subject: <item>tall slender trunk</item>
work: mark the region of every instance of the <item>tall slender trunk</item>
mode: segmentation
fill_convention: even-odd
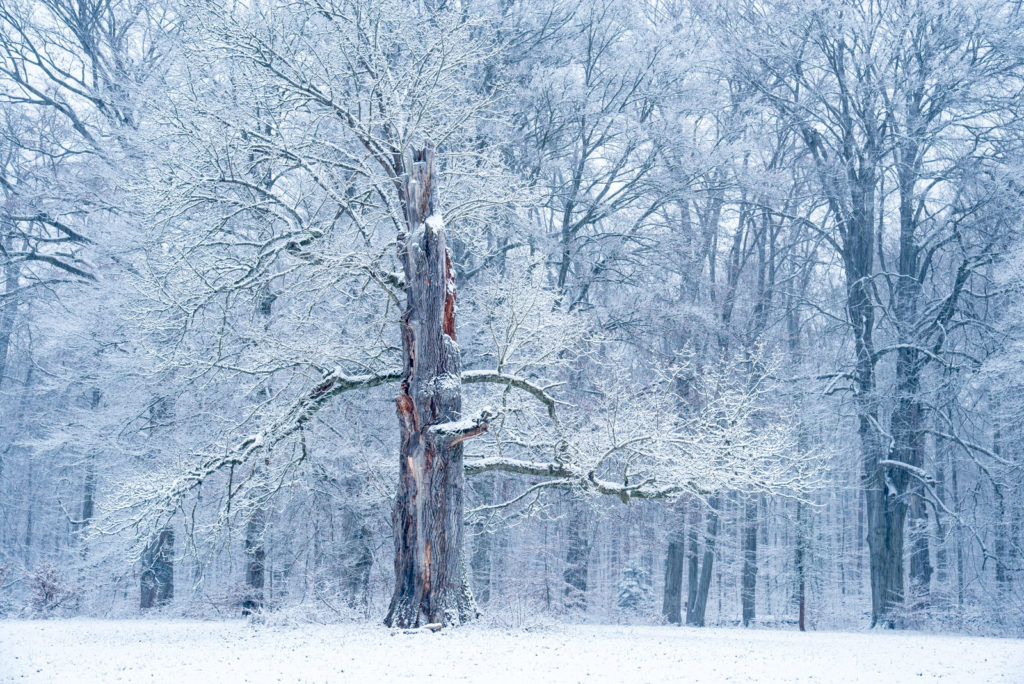
[[[944,523],[936,516],[937,535],[935,544],[936,550],[936,585],[941,588],[945,603],[944,608],[948,610],[949,558],[949,525]],[[936,453],[935,494],[939,501],[947,501],[947,481],[946,462],[948,458],[946,451],[950,448],[946,440],[936,439]]]
[[[246,616],[261,611],[265,604],[265,577],[266,555],[264,544],[264,537],[266,529],[266,507],[260,502],[250,514],[246,527],[246,535],[244,545],[246,561],[245,566],[245,575],[246,593],[242,602],[242,615]]]
[[[468,584],[463,562],[464,514],[463,440],[486,429],[484,421],[467,426],[462,421],[461,366],[455,326],[455,276],[447,247],[444,223],[434,204],[433,148],[413,152],[412,165],[401,190],[407,225],[398,240],[398,256],[405,272],[406,304],[401,323],[404,362],[402,383],[396,402],[401,441],[398,490],[393,511],[395,550],[395,588],[385,623],[390,626],[415,627],[430,623],[459,624],[476,618],[477,608]]]
[[[809,538],[808,530],[809,522],[805,518],[804,503],[797,498],[796,505],[795,542],[795,568],[797,576],[796,595],[798,607],[798,624],[800,632],[806,630],[807,571]],[[795,306],[794,298],[790,295],[787,299],[786,306],[787,341],[794,368],[800,369],[804,361],[803,349],[801,343],[800,311]],[[802,392],[798,396],[796,413],[798,417],[797,438],[797,451],[802,454],[808,450],[809,436],[804,417],[804,396]],[[800,296],[805,295],[809,280],[804,276],[801,285]],[[838,546],[841,555],[845,556],[844,538],[841,533]],[[841,588],[845,592],[845,581],[841,574]],[[840,532],[845,528],[845,524],[839,524]]]
[[[997,508],[998,515],[995,527],[995,540],[993,549],[995,558],[995,577],[997,593],[1001,600],[1005,600],[1010,596],[1011,582],[1010,561],[1009,524],[1005,503],[1000,495]]]
[[[956,596],[957,618],[961,625],[963,616],[965,584],[966,583],[962,535],[958,532],[955,536],[954,544],[956,571]],[[957,462],[950,450],[947,452],[950,477],[950,487],[952,500],[954,507],[953,511],[957,516],[961,515]]]
[[[696,613],[697,593],[699,578],[699,531],[698,527],[701,520],[701,513],[698,503],[691,504],[690,521],[688,526],[687,543],[687,588],[686,625],[696,625]]]
[[[245,582],[246,592],[242,602],[242,615],[246,616],[261,611],[265,606],[266,558],[265,540],[268,514],[266,501],[268,492],[265,468],[270,465],[270,455],[266,453],[263,465],[257,464],[253,476],[257,483],[250,494],[251,511],[246,525],[245,550]],[[264,327],[268,330],[276,295],[268,288],[261,293],[258,304],[258,311],[264,322]],[[271,393],[269,387],[265,382],[257,394],[261,401],[267,401]]]
[[[0,298],[0,389],[4,385],[9,366],[8,359],[11,337],[13,333],[17,309],[17,297],[13,294],[17,291],[19,278],[19,271],[15,264],[5,264],[3,268],[4,276],[4,296]],[[7,243],[3,247],[8,248]]]
[[[472,553],[470,565],[472,576],[472,587],[477,601],[483,605],[490,601],[492,565],[492,547],[494,531],[488,529],[485,521],[482,517],[472,525]],[[489,477],[483,477],[473,480],[474,493],[485,500],[489,492],[497,492],[497,481]]]
[[[683,620],[683,585],[688,563],[686,552],[687,528],[690,535],[690,556],[696,564],[696,526],[692,521],[688,527],[687,520],[691,504],[685,500],[679,500],[669,513],[670,526],[665,567],[665,583],[662,614],[670,624],[681,624]],[[688,245],[689,249],[684,248],[677,251],[680,277],[679,301],[682,306],[698,305],[700,299],[699,284],[701,279],[695,276],[702,271],[706,251],[710,243],[709,226],[703,226],[703,242],[696,233],[691,219],[690,200],[684,198],[678,203],[680,218],[678,230],[681,245]],[[675,329],[664,337],[665,353],[670,359],[684,349],[688,339],[687,329]],[[677,377],[676,382],[676,392],[680,401],[679,412],[686,412],[685,400],[691,393],[691,383],[686,377]],[[696,577],[687,585],[695,590]],[[692,605],[692,598],[687,596],[686,606]],[[713,220],[717,231],[717,215]]]
[[[84,480],[81,510],[79,519],[75,525],[76,536],[81,537],[87,529],[94,517],[95,501],[96,477],[95,456],[91,454],[87,458],[86,472]],[[84,557],[85,550],[83,545],[82,552]]]
[[[843,209],[839,200],[833,201],[833,213],[839,221],[843,244],[842,254],[846,284],[846,308],[854,339],[854,397],[862,456],[872,601],[872,625],[896,626],[891,613],[903,600],[903,541],[906,500],[895,490],[890,470],[881,463],[889,455],[880,430],[880,413],[875,374],[876,359],[873,339],[875,319],[873,285],[875,246],[875,204],[876,180],[873,170],[862,165],[859,169],[849,168],[850,207]]]
[[[4,476],[4,463],[9,455],[17,448],[17,439],[23,426],[23,420],[28,403],[30,389],[34,373],[33,366],[29,365],[26,372],[24,382],[20,390],[16,411],[0,435],[3,440],[0,444],[0,477]],[[22,493],[23,506],[27,514],[26,542],[23,548],[24,564],[29,565],[30,545],[32,537],[32,517],[35,500],[32,490],[32,472],[34,460],[28,458],[27,471],[27,483]],[[17,534],[16,525],[0,526],[0,541],[5,541],[3,537]],[[14,549],[18,542],[14,542],[8,545]],[[11,514],[8,510],[7,515]]]
[[[757,562],[758,497],[750,496],[744,504],[744,518],[742,546],[743,554],[743,563],[741,583],[741,605],[743,626],[748,626],[754,621],[755,614]]]
[[[685,534],[685,509],[681,503],[677,503],[669,512],[672,525],[670,532],[665,564],[665,575],[662,614],[670,624],[682,624],[682,592],[684,568]]]
[[[796,519],[797,537],[795,547],[795,562],[797,577],[798,626],[800,631],[805,631],[806,603],[806,536],[803,527],[803,503],[797,500],[796,507]]]
[[[490,576],[491,572],[490,563],[490,548],[491,536],[482,523],[477,523],[474,528],[473,539],[473,550],[471,564],[475,594],[480,604],[487,604],[490,599]]]
[[[17,309],[17,300],[14,295],[18,285],[18,271],[15,264],[8,263],[0,267],[4,277],[4,296],[0,298],[0,392],[5,384],[5,379],[10,367],[8,358],[10,345],[10,340],[13,333]],[[4,477],[5,461],[7,455],[10,451],[14,442],[14,429],[4,430],[6,440],[0,439],[0,479]],[[7,239],[1,245],[5,250],[9,250],[11,246],[11,240]],[[20,417],[10,423],[15,429],[20,423]],[[22,404],[24,401],[26,389],[22,390]],[[23,408],[19,407],[19,417]]]
[[[368,608],[370,575],[373,563],[373,555],[371,545],[373,535],[368,523],[366,512],[356,505],[345,505],[342,514],[343,545],[342,554],[342,563],[344,570],[343,581],[349,606],[355,609]],[[356,501],[360,484],[357,477],[345,479],[343,484],[344,490],[351,501]]]
[[[709,503],[711,507],[708,513],[707,530],[703,556],[701,563],[699,579],[693,600],[692,611],[688,609],[687,624],[699,626],[704,626],[707,604],[712,577],[715,549],[719,526],[719,517],[718,508],[720,504],[720,496],[714,495]]]
[[[34,490],[34,460],[30,458],[28,461],[25,493],[26,507],[26,523],[23,541],[23,556],[26,567],[31,565],[31,559],[32,545],[34,541],[34,521],[35,502],[38,498]]]
[[[143,570],[140,586],[140,608],[145,609],[168,605],[173,599],[174,593],[173,559],[174,553],[174,531],[166,527],[153,540],[143,557]]]
[[[80,560],[85,561],[87,557],[86,533],[91,523],[95,513],[96,471],[96,453],[90,450],[85,456],[85,472],[80,513],[79,518],[73,525],[73,541],[79,548]],[[94,411],[99,407],[102,397],[102,391],[95,387],[91,392],[90,403],[90,409]],[[78,573],[78,582],[81,587],[86,587],[86,573],[85,562],[79,564]]]
[[[1011,569],[1012,557],[1010,537],[1010,527],[1011,523],[1006,508],[1005,493],[997,488],[995,495],[997,502],[997,517],[995,528],[994,554],[995,558],[995,575],[997,594],[1000,601],[1011,600]],[[997,455],[1002,455],[1002,432],[997,421],[993,436],[993,452]]]
[[[919,317],[922,270],[917,236],[915,186],[919,173],[918,146],[912,135],[898,147],[897,176],[898,180],[900,232],[897,280],[894,289],[894,315],[900,347],[896,359],[896,404],[891,417],[889,431],[892,437],[890,458],[920,470],[924,464],[925,439],[922,424],[924,409],[921,399],[921,376],[927,359],[919,352],[916,332],[920,325]],[[929,555],[929,534],[924,484],[908,470],[894,467],[887,475],[906,509],[911,550],[909,571],[910,591],[918,609],[927,606],[932,570]],[[912,97],[907,126],[912,126],[918,118]]]
[[[175,537],[173,529],[169,523],[159,533],[155,534],[142,558],[142,574],[140,578],[140,609],[148,609],[169,604],[174,597],[174,545]],[[172,410],[171,401],[166,397],[157,397],[150,406],[150,421],[149,434],[151,438],[154,431],[166,421]]]
[[[589,512],[584,503],[573,501],[568,523],[568,543],[566,553],[566,563],[563,575],[564,585],[565,607],[569,609],[582,612],[586,610],[590,553]]]
[[[757,287],[758,295],[751,319],[745,354],[749,363],[750,383],[755,382],[764,373],[764,369],[753,353],[755,347],[760,341],[767,327],[769,310],[774,296],[776,269],[776,237],[775,226],[769,210],[761,210],[761,229],[756,237],[758,256]],[[741,582],[741,609],[743,626],[749,626],[755,618],[756,608],[756,592],[758,565],[757,550],[757,535],[760,509],[764,499],[763,495],[750,495],[745,501],[742,545],[743,559]]]
[[[566,195],[566,200],[562,211],[561,224],[561,253],[557,284],[559,291],[565,294],[573,253],[573,242],[575,235],[573,223],[573,213],[585,170],[587,158],[587,154],[581,154],[573,171],[573,175],[570,187]]]

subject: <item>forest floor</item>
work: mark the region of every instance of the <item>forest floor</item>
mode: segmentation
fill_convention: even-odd
[[[808,632],[738,629],[569,625],[513,630],[473,627],[430,633],[407,633],[369,624],[255,626],[243,621],[229,621],[57,619],[0,621],[0,682],[296,682],[459,681],[540,683],[545,682],[799,682],[1024,682],[1024,640],[980,638],[892,632]]]

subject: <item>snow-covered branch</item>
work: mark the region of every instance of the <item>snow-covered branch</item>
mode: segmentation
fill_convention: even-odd
[[[490,408],[484,408],[473,415],[454,421],[438,424],[428,428],[431,434],[442,439],[450,440],[453,445],[486,432],[488,425],[488,421],[495,416]]]
[[[320,383],[295,402],[277,418],[257,432],[243,439],[232,448],[224,452],[202,454],[195,463],[182,471],[172,472],[163,477],[155,477],[150,473],[144,478],[126,484],[119,495],[110,504],[111,512],[129,513],[125,520],[115,524],[115,530],[142,525],[144,520],[158,520],[171,514],[188,494],[202,485],[212,476],[225,470],[251,463],[257,457],[299,432],[329,400],[344,392],[373,387],[397,381],[402,374],[394,372],[377,374],[348,375],[338,368],[323,377]]]
[[[556,407],[559,402],[549,394],[550,386],[544,387],[523,378],[493,370],[469,370],[462,373],[462,384],[487,383],[504,385],[514,387],[532,395],[546,407],[549,415],[552,419],[556,419]]]

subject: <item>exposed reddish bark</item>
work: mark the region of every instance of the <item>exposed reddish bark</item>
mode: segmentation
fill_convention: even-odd
[[[455,317],[456,295],[457,297],[455,282],[454,271],[451,264],[450,254],[446,250],[445,257],[446,288],[443,325],[443,332],[447,335],[454,341],[456,340]]]
[[[393,512],[395,547],[395,589],[385,624],[398,627],[417,627],[429,624],[457,624],[476,618],[476,607],[466,581],[461,554],[463,545],[463,440],[487,429],[481,421],[463,428],[452,428],[461,417],[461,363],[455,339],[455,281],[442,220],[434,211],[433,154],[430,148],[416,153],[403,189],[408,230],[398,240],[398,255],[405,271],[406,307],[401,322],[404,357],[403,375],[396,406],[401,434],[399,487]]]

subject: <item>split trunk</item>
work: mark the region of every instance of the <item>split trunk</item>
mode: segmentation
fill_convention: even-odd
[[[455,329],[455,278],[447,245],[444,222],[435,207],[435,180],[432,148],[414,152],[410,170],[405,177],[402,198],[406,215],[406,230],[399,235],[398,256],[405,272],[406,304],[401,323],[404,359],[403,378],[396,402],[401,436],[399,485],[393,512],[395,551],[395,587],[385,624],[396,627],[417,627],[429,624],[459,624],[474,619],[478,614],[465,574],[462,557],[464,477],[462,440],[486,428],[486,423],[464,430],[461,425],[461,369]]]

